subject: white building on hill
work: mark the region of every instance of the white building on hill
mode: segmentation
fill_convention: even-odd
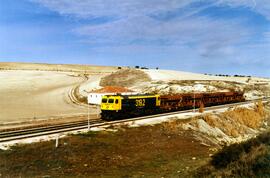
[[[88,104],[92,104],[99,105],[101,104],[102,97],[105,95],[113,95],[120,94],[124,95],[135,94],[133,91],[123,87],[113,86],[107,86],[105,87],[97,90],[91,91],[88,95]]]

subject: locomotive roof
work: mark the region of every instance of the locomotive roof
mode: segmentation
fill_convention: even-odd
[[[151,97],[155,97],[158,95],[154,94],[139,94],[125,95],[118,94],[116,95],[105,95],[108,96],[120,96],[124,98],[124,99],[133,98],[142,98],[140,97],[146,98]]]

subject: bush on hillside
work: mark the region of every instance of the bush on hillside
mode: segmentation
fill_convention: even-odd
[[[195,177],[199,176],[202,177],[226,177],[230,176],[235,177],[266,177],[270,176],[270,131],[260,135],[243,143],[235,144],[230,145],[225,147],[213,156],[209,164],[198,169],[196,173],[195,172]]]

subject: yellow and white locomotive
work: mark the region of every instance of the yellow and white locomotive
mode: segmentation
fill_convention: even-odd
[[[111,120],[125,118],[135,116],[145,115],[155,113],[159,110],[160,106],[160,96],[158,95],[106,95],[102,97],[101,108],[101,118],[105,120]]]

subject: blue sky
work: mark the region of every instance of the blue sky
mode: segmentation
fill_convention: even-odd
[[[170,69],[204,73],[221,74],[238,74],[270,77],[270,3],[266,0],[145,0],[11,0],[0,0],[0,61],[6,62],[65,63],[124,66],[146,66],[152,68],[159,67],[165,69]]]

